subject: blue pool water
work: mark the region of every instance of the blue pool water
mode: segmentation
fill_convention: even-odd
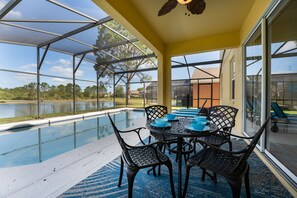
[[[53,157],[89,143],[100,139],[113,133],[113,131],[109,120],[107,116],[102,116],[76,121],[71,121],[50,126],[44,126],[40,128],[22,129],[18,129],[14,131],[9,130],[10,134],[5,134],[7,132],[0,132],[5,135],[0,135],[0,168],[16,166],[37,163],[41,162]],[[135,118],[144,117],[145,115],[144,111],[126,111],[111,115],[119,129],[123,129],[132,126]]]

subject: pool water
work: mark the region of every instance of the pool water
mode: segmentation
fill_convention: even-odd
[[[81,146],[100,139],[113,133],[113,129],[107,116],[100,116],[77,121],[70,121],[66,123],[60,123],[50,126],[45,126],[38,128],[10,130],[13,133],[5,134],[8,131],[1,132],[5,135],[0,135],[0,168],[30,164],[42,162],[46,160]],[[119,113],[113,114],[111,116],[120,130],[134,125],[134,119],[145,116],[144,111],[124,111]]]

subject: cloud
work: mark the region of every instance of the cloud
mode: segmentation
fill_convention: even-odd
[[[72,78],[73,77],[73,73],[72,62],[69,60],[63,59],[59,59],[56,63],[56,65],[51,67],[50,70],[50,71],[55,73],[55,75],[68,77]],[[80,70],[77,70],[76,74],[76,78],[79,77],[83,76],[84,72]]]
[[[65,85],[70,82],[65,79],[57,78],[52,78],[52,82],[55,83],[60,84],[58,85],[62,84]]]
[[[17,73],[19,74],[15,74],[14,78],[18,81],[23,83],[24,85],[29,83],[32,82],[36,82],[36,76],[34,75],[35,76],[31,75],[23,74]]]
[[[38,66],[34,63],[30,63],[32,64],[26,64],[18,67],[21,69],[29,69],[33,68],[36,69],[37,67]]]

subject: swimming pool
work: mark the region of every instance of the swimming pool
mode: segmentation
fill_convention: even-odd
[[[63,123],[59,123],[49,126],[42,126],[35,128],[27,129],[29,128],[24,128],[13,130],[0,132],[5,135],[0,135],[0,168],[31,164],[42,162],[46,160],[81,146],[100,139],[113,133],[113,131],[109,120],[107,116],[100,116],[91,118],[65,122]],[[145,115],[144,111],[124,111],[111,115],[116,124],[119,129],[124,129],[134,125],[133,121],[135,118],[144,117]]]

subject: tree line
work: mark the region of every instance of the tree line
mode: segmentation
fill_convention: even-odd
[[[0,100],[37,100],[37,83],[31,82],[23,86],[12,88],[0,88]],[[73,99],[73,84],[69,83],[65,85],[61,84],[57,86],[51,85],[43,81],[40,85],[40,100],[50,100]],[[97,99],[97,85],[88,86],[83,90],[79,85],[75,85],[76,99]],[[98,87],[99,93],[99,97],[105,97],[107,94],[107,89],[104,83],[100,82]]]

